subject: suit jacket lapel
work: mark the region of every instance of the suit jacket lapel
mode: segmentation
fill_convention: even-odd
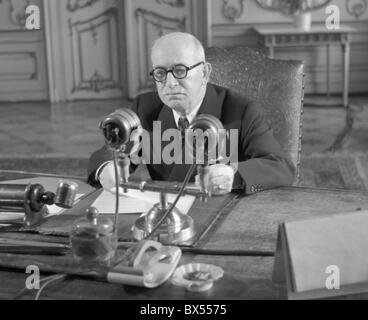
[[[199,114],[209,114],[221,119],[222,113],[222,108],[224,97],[216,92],[215,88],[212,84],[208,83],[207,86],[206,94],[203,101],[198,113]]]
[[[157,121],[160,121],[162,130],[163,131],[167,129],[173,128],[177,128],[173,114],[172,109],[165,105],[164,104],[159,114]]]

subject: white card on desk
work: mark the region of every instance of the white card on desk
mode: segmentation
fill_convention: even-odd
[[[127,194],[121,194],[119,198],[119,214],[138,213],[145,213],[153,207],[153,205],[160,202],[160,195],[158,192],[154,192],[148,191],[142,192],[139,190],[128,190]],[[96,207],[101,214],[111,214],[115,213],[115,194],[116,193],[104,190],[93,203],[92,206]],[[187,213],[195,200],[195,196],[181,196],[176,206],[183,214]],[[176,196],[175,194],[168,194],[168,202],[172,203],[175,200]]]
[[[280,224],[279,228],[273,278],[275,282],[283,282],[287,284],[288,299],[310,299],[368,292],[368,211],[355,212]]]

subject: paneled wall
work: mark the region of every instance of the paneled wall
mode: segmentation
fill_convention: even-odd
[[[292,18],[277,12],[264,10],[257,5],[254,0],[212,0],[212,45],[221,46],[248,45],[246,46],[257,47],[257,38],[251,27],[271,25],[276,26],[292,26]],[[368,0],[335,0],[331,3],[339,7],[341,15],[341,24],[356,28],[357,32],[353,34],[352,39],[350,69],[350,92],[368,92]],[[275,58],[288,59],[297,59],[305,61],[306,71],[306,93],[323,93],[326,89],[326,48],[303,47],[298,48],[282,48],[276,50]],[[342,83],[342,51],[340,47],[333,47],[331,59],[331,92],[341,93]],[[325,25],[326,14],[324,9],[312,12],[313,25]]]
[[[132,98],[138,93],[151,89],[154,85],[148,75],[151,67],[149,50],[155,38],[168,32],[180,30],[194,33],[205,45],[224,46],[244,45],[257,47],[257,37],[251,28],[255,26],[292,26],[292,19],[280,13],[267,11],[259,7],[254,0],[0,0],[0,100],[34,100],[71,101],[81,99],[98,99],[128,97]],[[357,32],[352,36],[350,92],[368,92],[368,4],[368,0],[334,0],[333,4],[338,5],[341,12],[341,23],[356,28]],[[307,78],[306,93],[323,93],[326,89],[326,48],[300,48],[277,49],[274,57],[284,59],[299,59],[305,61]],[[341,93],[342,85],[342,52],[338,46],[332,50],[331,92]],[[44,18],[40,31],[26,31],[24,27],[25,7],[30,4],[38,5]],[[326,17],[325,10],[313,11],[313,24],[324,25]]]
[[[126,95],[127,89],[124,23],[124,10],[122,1],[104,0],[45,0],[45,27],[47,34],[48,64],[51,101],[60,101],[82,99],[98,99],[122,97]]]
[[[0,100],[5,101],[36,100],[46,100],[48,97],[48,92],[45,47],[44,31],[42,29],[38,31],[27,31],[25,28],[25,9],[27,5],[32,4],[38,5],[42,10],[42,0],[0,0]]]
[[[49,75],[51,90],[51,100],[56,101],[83,99],[94,99],[124,97],[128,96],[132,98],[141,92],[152,89],[153,83],[149,77],[150,63],[150,48],[157,37],[163,34],[178,30],[192,32],[203,40],[206,33],[202,31],[207,27],[205,5],[207,1],[187,0],[126,0],[122,1],[112,0],[44,0],[48,46]]]

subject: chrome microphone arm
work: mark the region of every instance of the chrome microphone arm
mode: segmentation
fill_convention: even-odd
[[[143,181],[139,182],[132,181],[120,183],[120,187],[128,189],[136,190],[140,190],[142,192],[149,191],[165,193],[172,194],[178,194],[181,188],[180,184],[174,182],[164,181],[154,182],[156,181]],[[203,197],[207,196],[207,193],[201,191],[198,187],[194,186],[186,186],[183,192],[184,195],[189,195],[197,197]]]

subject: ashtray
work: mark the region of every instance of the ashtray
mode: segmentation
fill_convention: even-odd
[[[185,287],[188,291],[199,292],[206,291],[212,288],[214,281],[218,280],[223,276],[224,270],[220,267],[208,264],[194,263],[189,264],[180,266],[175,271],[171,279],[171,283],[175,285]]]

